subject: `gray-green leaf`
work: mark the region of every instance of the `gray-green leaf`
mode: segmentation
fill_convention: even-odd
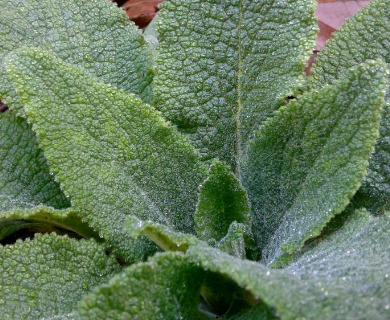
[[[38,206],[31,209],[20,210],[13,210],[6,212],[0,212],[0,241],[16,232],[24,229],[25,230],[31,232],[52,232],[70,234],[79,237],[100,239],[97,233],[81,220],[79,212],[73,209],[57,210],[42,206]]]
[[[78,301],[94,287],[107,282],[109,278],[120,271],[120,267],[113,256],[108,256],[105,252],[105,248],[92,240],[77,240],[52,234],[41,235],[37,234],[33,240],[17,241],[14,245],[0,246],[0,310],[1,318],[5,320],[24,319],[40,319],[57,315],[69,313],[74,309]]]
[[[340,30],[334,33],[332,37],[326,44],[324,48],[319,54],[312,69],[308,84],[312,88],[318,88],[339,78],[347,69],[368,59],[383,59],[390,68],[390,0],[373,0],[370,4],[357,13],[353,18],[346,22]],[[390,91],[388,88],[387,97],[387,104],[384,108],[380,130],[380,136],[375,148],[375,152],[371,157],[367,175],[364,179],[361,188],[357,193],[353,201],[356,207],[363,206],[368,208],[373,212],[380,213],[390,208],[390,171],[389,167],[390,153],[390,131]]]
[[[197,307],[199,300],[199,292],[203,276],[201,271],[196,265],[188,263],[187,258],[180,253],[169,252],[157,255],[145,263],[135,264],[116,276],[107,284],[97,288],[79,303],[78,319],[113,319],[159,319],[163,320],[170,319],[200,319]]]
[[[167,224],[178,230],[189,232],[194,232],[193,217],[197,200],[198,186],[206,177],[206,168],[199,160],[195,151],[185,138],[181,137],[155,110],[132,95],[127,95],[122,91],[97,81],[82,69],[77,68],[39,50],[23,49],[10,55],[7,61],[7,69],[33,124],[33,129],[37,131],[38,140],[52,169],[66,194],[70,196],[72,203],[92,226],[123,249],[127,247],[130,240],[124,229],[126,214]],[[129,248],[129,254],[134,254],[134,250]]]
[[[316,32],[314,14],[314,2],[310,0],[256,0],[212,1],[165,0],[161,7],[158,24],[159,42],[154,91],[154,104],[161,110],[165,117],[177,125],[180,131],[187,134],[204,159],[219,158],[235,169],[248,138],[256,127],[283,103],[284,98],[293,94],[296,88],[303,80],[303,71],[305,62],[313,47]]]
[[[255,135],[242,166],[242,175],[243,185],[247,189],[254,215],[253,232],[258,245],[263,251],[263,260],[268,263],[286,258],[300,248],[307,239],[317,236],[329,220],[344,209],[360,185],[361,179],[365,176],[369,157],[374,148],[377,137],[382,104],[387,86],[387,68],[385,63],[371,61],[353,68],[339,81],[332,85],[305,95],[276,112]]]
[[[51,52],[67,62],[81,67],[100,80],[129,92],[138,94],[146,101],[150,99],[150,84],[152,80],[152,64],[151,55],[141,33],[133,23],[129,21],[124,12],[109,1],[95,0],[89,1],[63,0],[27,0],[22,2],[14,0],[0,0],[0,37],[1,41],[0,52],[0,63],[8,53],[20,47],[38,47]],[[20,113],[24,113],[23,107],[18,100],[17,94],[8,79],[4,67],[0,65],[0,98]]]
[[[300,258],[284,270],[274,269],[270,270],[259,264],[250,261],[238,259],[214,249],[201,244],[189,248],[188,253],[191,262],[198,264],[205,270],[222,276],[235,282],[237,286],[244,290],[243,296],[250,304],[265,303],[282,319],[315,319],[319,317],[323,320],[330,319],[373,319],[378,320],[390,318],[390,305],[388,297],[390,296],[390,257],[389,253],[390,233],[390,217],[389,212],[379,217],[373,217],[366,211],[356,211],[347,221],[342,228],[333,233],[312,249],[303,254]],[[264,313],[263,307],[258,309],[259,315]]]
[[[0,115],[0,205],[0,212],[16,209],[31,208],[37,205],[42,204],[56,208],[64,208],[70,206],[69,201],[64,195],[50,173],[49,168],[43,154],[42,150],[39,149],[35,134],[31,131],[31,126],[22,118],[17,117],[14,112],[8,111]]]

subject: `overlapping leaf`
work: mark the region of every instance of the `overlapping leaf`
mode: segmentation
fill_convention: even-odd
[[[16,117],[13,112],[7,112],[0,115],[0,156],[1,160],[0,165],[0,212],[16,209],[30,208],[40,204],[44,204],[56,208],[64,208],[69,206],[69,202],[63,194],[60,188],[51,175],[42,151],[38,146],[35,135],[31,130],[31,126],[24,119]]]
[[[14,233],[23,231],[24,235],[32,234],[36,232],[44,233],[51,232],[62,233],[71,235],[77,237],[92,238],[99,239],[99,235],[81,220],[79,212],[73,209],[57,210],[42,206],[38,206],[31,209],[18,209],[0,213],[0,241],[14,235]]]
[[[382,58],[390,67],[390,45],[389,41],[390,35],[390,0],[373,0],[370,4],[343,25],[326,44],[325,48],[320,52],[312,69],[309,84],[310,88],[318,88],[325,84],[331,83],[334,79],[338,79],[347,69],[368,59]],[[381,124],[380,135],[370,162],[367,175],[363,181],[362,187],[357,194],[354,200],[356,206],[367,206],[374,212],[379,213],[390,208],[390,173],[389,169],[390,151],[389,139],[390,109],[390,89],[387,93],[387,104],[384,108]]]
[[[127,18],[123,11],[107,1],[96,0],[85,2],[73,0],[66,1],[56,0],[36,0],[18,1],[1,0],[0,5],[1,9],[0,16],[1,23],[0,28],[1,45],[0,50],[0,63],[11,50],[21,47],[38,47],[52,52],[65,61],[84,68],[92,75],[107,83],[132,93],[138,94],[146,100],[150,99],[150,83],[152,79],[151,68],[151,57],[140,31]],[[5,69],[1,62],[0,67],[0,99],[16,109],[23,114],[23,107],[18,101],[18,97],[12,85],[7,79]]]
[[[243,183],[248,191],[254,216],[253,232],[261,249],[264,261],[269,263],[299,249],[307,239],[318,235],[329,220],[344,209],[360,185],[361,179],[365,176],[369,158],[376,142],[382,105],[387,84],[387,69],[385,64],[380,62],[368,62],[351,70],[338,82],[319,91],[305,95],[285,108],[281,109],[256,133],[243,164],[242,175]]]
[[[285,270],[270,270],[256,263],[232,257],[215,249],[203,245],[189,247],[188,253],[191,262],[198,263],[204,270],[213,272],[233,281],[244,290],[243,295],[250,302],[254,304],[261,302],[266,304],[282,319],[314,318],[329,319],[387,319],[390,315],[390,306],[388,298],[390,294],[390,261],[388,252],[390,239],[390,217],[388,213],[379,217],[373,217],[365,211],[357,211],[350,217],[342,228],[329,236],[316,246],[306,252]],[[249,314],[256,320],[256,310],[252,310]],[[257,316],[264,314],[264,308],[260,307]]]
[[[314,2],[305,0],[288,1],[284,0],[275,1],[271,0],[253,1],[246,0],[222,1],[213,0],[206,1],[166,0],[162,5],[158,22],[159,42],[154,92],[154,104],[161,110],[165,117],[175,123],[181,131],[187,134],[204,159],[219,158],[235,169],[243,148],[252,132],[253,128],[257,126],[282,104],[284,98],[293,94],[297,86],[303,79],[304,64],[314,44],[315,35]]]
[[[1,40],[0,55],[0,98],[20,114],[24,114],[23,107],[12,84],[8,79],[3,61],[5,56],[14,49],[25,46],[46,48],[68,62],[84,68],[92,75],[115,86],[139,95],[146,100],[150,99],[151,65],[151,57],[140,31],[126,19],[126,15],[113,5],[103,1],[82,2],[72,1],[30,1],[0,1],[0,36]],[[25,121],[8,112],[0,117],[1,140],[0,153],[2,159],[0,181],[0,210],[5,211],[13,209],[32,207],[39,204],[62,208],[69,206],[69,202],[61,192],[58,185],[49,174],[49,170],[41,150],[37,146],[35,135]]]
[[[0,246],[0,271],[1,275],[0,282],[0,311],[2,319],[39,319],[72,312],[77,302],[95,286],[105,283],[111,277],[121,270],[114,257],[106,255],[104,246],[99,245],[93,240],[84,240],[80,241],[61,236],[47,235],[36,235],[33,240],[17,241],[14,245]]]
[[[382,319],[390,316],[390,309],[388,300],[390,284],[390,262],[388,253],[390,237],[389,229],[390,217],[388,213],[379,217],[373,217],[366,211],[362,210],[353,212],[341,223],[342,227],[336,231],[331,231],[319,241],[314,242],[291,264],[285,270],[271,269],[257,263],[232,257],[195,239],[187,243],[186,255],[169,253],[160,255],[148,262],[135,265],[116,277],[107,285],[103,285],[83,300],[80,306],[82,314],[87,318],[96,315],[106,318],[139,314],[155,318],[180,318],[184,312],[189,319],[195,317],[197,302],[194,290],[205,295],[214,288],[206,288],[208,284],[223,285],[230,290],[231,307],[227,319],[256,319],[260,317],[289,319],[306,318],[310,319],[320,314],[322,319],[333,319],[341,316],[346,319],[362,318],[373,319]],[[165,231],[166,236],[171,239],[172,243],[177,243],[179,235]],[[235,303],[238,303],[238,314],[233,313]],[[196,270],[192,269],[194,278],[187,272],[196,265]],[[173,308],[177,305],[181,305],[180,311]],[[181,299],[176,298],[179,292]],[[221,283],[216,279],[224,279]]]
[[[78,319],[131,319],[135,318],[142,319],[200,319],[197,307],[199,300],[199,292],[202,281],[202,272],[195,264],[189,264],[186,257],[178,253],[165,253],[154,257],[147,262],[131,266],[115,277],[107,284],[96,289],[89,295],[84,298],[79,305]]]
[[[204,179],[207,170],[199,161],[194,149],[161,118],[159,113],[133,96],[97,81],[82,70],[67,64],[39,50],[23,49],[8,58],[7,67],[16,88],[38,135],[39,144],[43,149],[53,171],[60,182],[64,191],[71,197],[73,205],[84,213],[86,219],[112,241],[121,243],[120,248],[126,247],[124,238],[130,241],[123,230],[123,225],[126,215],[133,215],[143,219],[150,219],[170,225],[178,230],[194,232],[193,216],[197,199],[197,187]]]

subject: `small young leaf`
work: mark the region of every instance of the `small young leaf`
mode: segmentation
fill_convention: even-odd
[[[288,107],[280,109],[255,135],[242,166],[242,181],[248,192],[254,214],[253,232],[259,247],[263,249],[263,260],[269,263],[299,249],[307,239],[317,236],[329,220],[344,209],[360,185],[361,179],[365,176],[369,156],[373,150],[378,133],[379,122],[382,104],[387,85],[387,69],[384,63],[370,61],[352,69],[338,82],[319,91],[302,96],[298,101],[290,103]]]
[[[79,319],[157,319],[199,319],[198,305],[200,288],[202,281],[202,271],[195,265],[189,264],[186,257],[179,253],[170,252],[157,255],[145,263],[141,263],[131,266],[116,276],[107,284],[97,288],[79,303]]]
[[[234,221],[245,224],[249,227],[250,223],[250,209],[247,195],[240,182],[226,165],[221,162],[216,162],[211,165],[209,175],[207,179],[202,185],[200,189],[199,199],[196,210],[195,217],[195,226],[198,237],[206,242],[211,239],[220,240],[226,235],[231,224]]]
[[[206,168],[199,160],[192,146],[161,118],[159,113],[132,95],[127,95],[122,91],[97,81],[81,69],[65,63],[40,50],[22,49],[10,55],[7,64],[10,79],[12,79],[37,134],[40,145],[44,151],[52,169],[66,194],[70,196],[72,203],[89,223],[123,251],[128,246],[125,241],[131,241],[124,229],[125,215],[133,215],[141,219],[150,219],[154,221],[167,224],[178,230],[189,232],[194,232],[193,216],[197,200],[197,188],[206,176]],[[128,254],[135,254],[132,248]]]
[[[299,84],[303,81],[304,64],[314,45],[316,26],[314,14],[314,0],[265,0],[261,1],[245,0],[222,1],[218,0],[203,1],[173,0],[165,0],[160,9],[158,26],[159,42],[154,91],[154,103],[167,119],[175,123],[182,132],[187,134],[204,159],[217,158],[227,163],[235,170],[245,144],[252,131],[276,109],[281,105],[284,98],[293,94]]]
[[[152,65],[151,57],[140,30],[132,23],[128,19],[123,11],[107,1],[97,0],[84,1],[68,0],[27,0],[22,2],[14,0],[0,0],[0,37],[1,41],[0,52],[0,63],[10,51],[26,46],[40,48],[52,52],[66,62],[83,68],[101,81],[105,82],[129,92],[140,95],[146,101],[150,100],[152,75],[151,69]],[[24,114],[23,107],[18,100],[17,94],[6,76],[5,68],[0,65],[0,99],[19,112]]]
[[[83,240],[79,241],[61,236],[45,234],[46,235],[36,235],[33,240],[17,241],[14,245],[0,246],[0,314],[3,319],[40,319],[71,312],[75,307],[77,302],[95,286],[105,283],[111,277],[120,271],[120,267],[114,258],[106,255],[104,247],[91,240]]]
[[[239,223],[233,222],[229,228],[227,234],[217,243],[215,247],[222,251],[229,253],[231,255],[239,257],[243,259],[246,257],[244,236],[247,231],[247,227],[244,225]]]
[[[243,260],[233,257],[200,243],[196,246],[191,246],[187,252],[191,261],[205,270],[225,277],[244,290],[243,295],[249,304],[265,303],[274,310],[281,319],[316,319],[320,314],[321,320],[342,318],[351,319],[387,319],[390,315],[390,307],[388,298],[390,294],[390,257],[388,253],[390,238],[390,215],[387,211],[385,215],[378,217],[373,217],[365,211],[356,211],[347,221],[344,226],[325,239],[317,246],[307,252],[285,270],[274,269],[270,270],[259,264],[247,260]],[[259,316],[263,311],[259,307]]]
[[[0,179],[0,212],[16,209],[31,208],[39,204],[43,204],[59,209],[69,207],[70,204],[51,175],[42,151],[39,149],[35,134],[32,132],[31,127],[24,119],[17,117],[12,111],[10,111],[0,114]]]

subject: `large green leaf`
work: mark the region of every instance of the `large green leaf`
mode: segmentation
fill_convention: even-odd
[[[255,135],[242,166],[242,181],[248,192],[254,216],[253,232],[256,238],[258,246],[262,249],[263,260],[268,263],[284,258],[283,256],[293,253],[302,246],[307,239],[317,236],[329,220],[344,209],[360,185],[361,179],[365,176],[369,157],[373,150],[377,137],[382,104],[387,86],[387,69],[384,63],[372,61],[353,68],[339,81],[332,85],[305,95],[276,112]]]
[[[79,212],[73,209],[59,210],[41,206],[38,206],[31,209],[20,210],[13,210],[6,212],[0,212],[0,241],[10,236],[14,237],[14,233],[19,232],[23,232],[24,235],[29,235],[38,232],[52,232],[68,234],[76,237],[93,238],[100,240],[99,235],[81,220]]]
[[[162,119],[159,113],[132,95],[127,95],[122,91],[97,81],[83,70],[70,65],[39,50],[23,49],[11,55],[7,61],[8,71],[37,133],[39,143],[43,149],[53,171],[66,194],[70,196],[73,205],[78,208],[88,222],[110,240],[119,243],[122,249],[126,248],[129,238],[123,227],[127,214],[167,224],[178,230],[194,232],[193,216],[197,200],[198,185],[205,179],[206,169],[200,162],[195,152],[186,139],[182,137]]]
[[[199,314],[197,310],[200,286],[202,282],[202,272],[196,265],[188,263],[188,259],[181,254],[172,252],[157,255],[145,263],[136,264],[126,269],[120,274],[114,277],[108,284],[100,286],[82,300],[79,305],[78,319],[162,319],[199,319]]]
[[[368,59],[382,58],[390,67],[390,0],[373,0],[370,4],[357,13],[353,18],[347,21],[339,31],[335,32],[332,38],[326,44],[324,48],[319,54],[314,65],[311,70],[309,81],[310,88],[318,88],[339,78],[347,69]],[[390,172],[389,168],[390,150],[390,131],[390,89],[387,93],[387,104],[384,108],[381,124],[380,135],[375,148],[375,152],[371,158],[367,175],[364,179],[361,188],[353,200],[356,206],[367,206],[372,212],[380,213],[390,208]]]
[[[105,283],[116,273],[120,271],[120,267],[114,257],[106,255],[104,246],[96,244],[93,240],[76,240],[61,236],[48,235],[36,235],[33,240],[17,241],[14,245],[0,246],[0,311],[2,319],[40,319],[71,312],[75,307],[78,301],[95,286]]]
[[[217,158],[226,162],[234,169],[249,136],[256,127],[281,105],[286,97],[294,94],[296,87],[302,82],[305,62],[313,47],[316,32],[314,14],[314,1],[308,0],[259,0],[209,1],[165,0],[161,7],[158,24],[159,42],[154,89],[154,104],[161,110],[165,117],[175,123],[181,131],[187,134],[204,159]]]
[[[43,204],[57,208],[64,208],[69,206],[69,202],[63,194],[60,188],[51,175],[42,151],[39,149],[35,135],[31,130],[31,126],[23,119],[15,116],[13,112],[8,111],[0,115],[0,190],[0,212],[21,208],[30,208],[40,204]]]
[[[389,213],[379,217],[372,217],[367,211],[356,211],[351,215],[342,228],[331,234],[316,246],[306,252],[284,270],[274,269],[270,270],[259,264],[253,262],[232,257],[217,250],[201,244],[188,248],[189,259],[205,270],[224,277],[232,281],[243,290],[242,297],[251,304],[265,303],[282,319],[344,319],[386,319],[390,317],[390,305],[388,297],[390,296],[390,257],[389,253],[390,233],[390,217]],[[247,313],[254,319],[257,311],[258,318],[264,314],[264,308],[260,307]]]
[[[139,94],[142,98],[149,100],[151,92],[149,85],[152,79],[151,66],[151,56],[140,31],[127,17],[123,11],[107,1],[102,0],[82,1],[70,0],[66,1],[56,0],[0,0],[0,37],[1,41],[0,52],[0,63],[8,53],[20,47],[38,47],[52,52],[65,61],[84,68],[92,75],[107,83],[132,93]],[[7,79],[4,67],[0,65],[0,98],[23,114],[22,106],[18,101],[18,97],[12,85]]]

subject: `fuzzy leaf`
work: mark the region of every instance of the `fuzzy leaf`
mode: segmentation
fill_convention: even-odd
[[[57,315],[63,313],[70,313],[75,307],[77,302],[95,286],[105,283],[112,276],[121,270],[113,256],[107,256],[103,247],[92,240],[85,240],[79,241],[65,237],[52,234],[41,235],[37,234],[33,240],[17,241],[14,245],[0,246],[0,299],[0,312],[3,319],[40,319]]]
[[[152,79],[151,68],[151,56],[141,33],[134,24],[130,22],[123,11],[107,1],[93,0],[89,2],[72,0],[65,1],[57,0],[27,0],[22,2],[14,0],[0,0],[0,37],[1,41],[0,54],[0,63],[8,53],[20,47],[38,47],[51,52],[67,62],[84,68],[92,75],[102,81],[132,93],[138,94],[147,101],[150,97],[150,83]],[[0,65],[0,99],[24,114],[22,106],[18,101],[17,94],[8,79],[4,67]]]
[[[155,256],[145,263],[136,264],[126,269],[120,274],[114,277],[108,284],[98,287],[89,295],[84,298],[79,305],[79,319],[131,319],[135,318],[142,319],[199,319],[197,308],[199,297],[199,292],[202,279],[202,274],[199,268],[194,265],[188,263],[186,258],[181,254],[169,252]]]
[[[31,232],[46,232],[44,233],[51,232],[71,234],[77,237],[92,238],[98,239],[99,237],[97,233],[93,231],[90,227],[81,221],[79,213],[75,209],[59,210],[55,210],[51,208],[40,206],[27,210],[15,210],[0,213],[0,241],[16,232],[23,230]]]
[[[229,228],[226,235],[218,242],[216,243],[215,247],[222,251],[229,253],[231,255],[239,257],[243,259],[246,257],[244,236],[247,231],[247,229],[245,225],[239,223],[233,222]]]
[[[305,253],[285,270],[274,269],[270,270],[259,264],[246,260],[235,258],[219,251],[201,244],[189,247],[188,254],[192,262],[200,265],[204,270],[213,272],[216,276],[220,275],[232,281],[243,290],[242,295],[249,302],[255,305],[261,301],[273,309],[278,316],[283,319],[316,319],[320,314],[321,320],[332,319],[387,319],[390,315],[390,306],[388,298],[390,294],[390,257],[388,253],[390,238],[390,217],[389,213],[379,217],[373,217],[364,210],[353,214],[342,228],[338,230],[325,239],[318,245]],[[260,307],[258,311],[260,316],[265,311]]]
[[[309,83],[310,88],[317,89],[338,79],[350,68],[370,59],[382,59],[390,66],[390,43],[388,40],[390,36],[390,0],[372,0],[370,4],[365,7],[343,25],[341,29],[335,32],[330,40],[327,41],[324,48],[320,51],[312,68]]]
[[[42,204],[57,208],[67,208],[70,204],[51,175],[42,151],[39,149],[35,135],[31,130],[31,126],[23,119],[15,116],[13,112],[8,111],[0,115],[0,160],[0,212],[16,209],[31,208],[37,205]]]
[[[353,18],[346,22],[340,30],[334,33],[333,37],[327,42],[325,48],[320,52],[312,69],[309,84],[310,88],[318,88],[339,78],[347,69],[368,59],[383,59],[390,68],[390,0],[372,0],[371,4],[361,10]],[[363,180],[362,187],[354,198],[354,203],[356,207],[364,206],[377,213],[390,209],[390,171],[389,167],[390,153],[390,92],[388,88],[387,97],[387,104],[384,108],[380,130],[380,137],[377,142],[374,153],[370,160],[367,176]]]
[[[175,251],[186,252],[189,246],[197,243],[200,241],[194,236],[189,234],[185,234],[175,231],[164,225],[155,222],[149,221],[142,221],[134,217],[130,216],[127,219],[125,226],[126,230],[131,237],[136,238],[141,236],[145,236],[151,240],[162,249],[166,251]]]
[[[206,169],[199,161],[195,151],[155,110],[132,95],[128,95],[117,89],[97,81],[82,70],[70,65],[39,50],[23,49],[11,55],[7,61],[7,68],[36,131],[40,145],[44,151],[52,169],[66,194],[70,196],[72,203],[92,226],[100,231],[103,235],[123,249],[127,247],[126,241],[130,240],[123,226],[127,215],[133,215],[141,219],[150,219],[154,221],[167,224],[178,230],[189,232],[194,230],[193,219],[197,198],[198,185],[205,179]]]
[[[211,239],[220,240],[225,236],[232,222],[242,223],[249,226],[250,224],[250,211],[248,199],[245,191],[238,180],[228,167],[221,162],[216,162],[211,165],[208,178],[202,185],[200,189],[199,199],[195,215],[195,225],[198,237],[202,240],[207,241]]]
[[[160,8],[158,25],[159,41],[156,74],[154,85],[154,103],[162,112],[165,117],[175,123],[181,131],[187,134],[204,159],[219,158],[235,169],[244,146],[253,130],[283,103],[284,98],[293,94],[298,84],[302,82],[304,64],[314,45],[315,33],[314,2],[310,0],[276,1],[271,0],[257,1],[241,0],[225,1],[213,0],[209,1],[165,0]]]
[[[242,175],[243,183],[247,190],[254,216],[253,232],[259,247],[263,249],[263,260],[268,263],[286,258],[284,254],[291,254],[301,247],[306,240],[318,235],[329,220],[344,209],[360,185],[361,179],[365,176],[369,157],[373,149],[377,138],[381,108],[387,84],[387,69],[384,63],[372,61],[352,69],[338,82],[321,90],[303,96],[297,101],[290,103],[288,107],[280,109],[255,135],[243,164]]]

